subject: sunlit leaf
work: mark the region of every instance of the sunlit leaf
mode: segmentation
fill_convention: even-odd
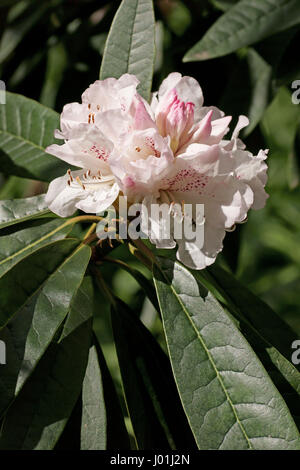
[[[122,74],[127,73],[134,74],[141,81],[138,89],[140,93],[145,99],[149,99],[151,88],[155,57],[155,25],[152,0],[123,0],[114,18],[106,43],[100,71],[100,79],[111,77],[119,78]]]
[[[49,450],[53,449],[63,430],[71,414],[80,393],[87,363],[89,347],[91,339],[92,327],[92,285],[91,280],[85,279],[79,289],[71,308],[67,322],[68,326],[57,343],[52,343],[28,381],[6,414],[0,440],[0,449]]]
[[[112,324],[128,410],[132,423],[138,448],[142,449],[165,448],[194,448],[195,443],[188,426],[178,397],[169,362],[166,356],[149,332],[139,320],[122,302],[118,301],[112,311]]]
[[[33,197],[21,199],[9,200],[4,200],[0,201],[0,229],[6,227],[19,223],[23,222],[36,217],[41,217],[47,214],[51,214],[45,202],[45,195],[39,195]]]
[[[106,448],[107,437],[106,432],[107,428],[106,417],[106,413],[101,373],[95,346],[90,347],[88,363],[83,383],[82,404],[82,416],[81,439],[81,450],[105,450]]]
[[[1,170],[6,173],[33,179],[45,181],[51,181],[52,179],[65,173],[68,168],[67,164],[45,152],[46,147],[54,142],[54,130],[59,127],[59,115],[54,111],[32,100],[20,95],[6,92],[6,102],[5,106],[0,106],[0,160]]]
[[[159,268],[155,268],[155,280],[173,369],[180,395],[198,445],[200,449],[300,449],[300,442],[298,432],[287,406],[255,354],[232,320],[216,301],[185,267],[161,257],[159,261]]]
[[[300,22],[300,13],[298,0],[241,0],[217,20],[198,43],[190,49],[184,57],[185,62],[211,59],[225,55],[235,51],[240,48],[250,45],[276,33],[292,27]]]
[[[72,227],[72,225],[63,219],[55,219],[50,221],[46,219],[45,222],[39,221],[39,225],[35,225],[0,237],[0,277],[22,259],[43,246],[52,242],[63,238],[68,234]]]

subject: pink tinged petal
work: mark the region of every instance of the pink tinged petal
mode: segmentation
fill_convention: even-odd
[[[135,182],[134,181],[130,176],[126,176],[123,180],[122,183],[125,189],[132,188],[135,186]]]
[[[249,120],[246,116],[240,115],[242,116],[239,116],[238,122],[232,134],[232,139],[234,139],[238,138],[239,132],[244,128],[249,125]]]
[[[180,101],[186,102],[190,102],[194,103],[195,107],[195,119],[197,122],[200,118],[201,108],[203,104],[203,94],[201,88],[199,84],[194,78],[186,76],[182,77],[180,73],[175,72],[170,74],[162,83],[159,89],[158,93],[159,101],[161,101],[171,89],[176,89],[176,92]]]
[[[212,111],[212,121],[219,119],[225,116],[225,113],[218,108],[214,106],[205,107],[203,106],[200,111],[199,114],[199,120],[201,120],[206,116],[209,111]]]
[[[210,144],[217,143],[219,143],[225,134],[229,131],[229,127],[228,127],[232,119],[232,117],[231,116],[227,116],[222,118],[212,121],[212,126],[211,135],[209,141]]]
[[[135,109],[133,127],[136,130],[144,130],[148,128],[156,128],[156,124],[155,123],[147,111],[145,106],[142,100],[141,100],[136,99],[137,103],[135,105]]]
[[[206,144],[211,134],[212,128],[212,123],[211,123],[213,111],[211,109],[206,115],[200,122],[193,133],[192,140],[194,142]]]
[[[178,83],[182,78],[182,76],[180,73],[176,72],[173,72],[169,74],[167,78],[163,80],[159,89],[158,94],[159,98],[160,98],[167,93],[172,89],[175,88]]]
[[[113,149],[113,144],[107,139],[103,135],[99,129],[94,127],[88,129],[80,138],[68,140],[64,145],[57,145],[55,144],[47,147],[46,151],[51,154],[72,165],[86,169],[97,170],[105,170],[107,166],[106,162]]]
[[[188,134],[194,123],[194,104],[191,102],[184,102],[179,99],[175,88],[168,92],[165,96],[163,96],[156,110],[156,122],[161,135],[165,136],[168,135],[171,137],[171,147],[174,153],[175,153],[180,146],[184,144],[187,139]]]

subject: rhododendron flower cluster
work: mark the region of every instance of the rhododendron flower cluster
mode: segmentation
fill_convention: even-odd
[[[61,117],[61,131],[56,131],[55,136],[65,141],[62,145],[51,145],[46,151],[81,169],[54,180],[50,185],[46,198],[50,210],[63,217],[69,216],[77,209],[90,213],[98,213],[108,208],[121,195],[126,196],[128,203],[140,203],[150,214],[149,207],[153,204],[169,204],[171,215],[177,223],[184,220],[184,210],[179,220],[173,206],[204,204],[204,214],[202,221],[190,216],[189,224],[203,224],[205,242],[197,245],[197,240],[177,239],[172,232],[168,239],[160,239],[160,232],[149,232],[149,238],[158,248],[173,248],[178,245],[177,258],[190,268],[201,269],[213,263],[222,246],[226,230],[231,230],[235,224],[245,222],[249,208],[258,209],[264,207],[267,195],[264,189],[267,178],[266,151],[260,150],[256,156],[249,152],[238,137],[239,131],[249,123],[247,117],[241,116],[230,138],[225,138],[231,119],[215,107],[203,107],[203,94],[197,81],[190,77],[183,77],[178,73],[171,73],[163,82],[158,92],[153,94],[150,105],[137,92],[138,81],[135,76],[126,74],[117,79],[111,78],[93,83],[82,95],[82,102],[65,105]],[[161,217],[155,224],[162,225],[166,222]]]

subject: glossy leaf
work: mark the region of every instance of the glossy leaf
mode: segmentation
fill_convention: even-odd
[[[52,343],[23,389],[10,408],[5,418],[0,440],[0,448],[8,450],[12,449],[25,450],[49,450],[53,449],[63,430],[71,414],[80,393],[87,363],[92,331],[92,283],[90,279],[85,279],[80,287],[73,303],[66,324],[67,328],[57,343]]]
[[[162,257],[159,261],[159,268],[155,267],[155,281],[162,313],[166,336],[174,373],[181,398],[199,448],[204,449],[300,449],[300,444],[298,431],[285,403],[260,362],[235,324],[217,302],[186,268]]]
[[[72,227],[72,225],[63,219],[56,219],[49,221],[45,220],[46,224],[39,221],[39,225],[35,225],[0,237],[0,278],[4,274],[22,259],[45,245],[57,240],[63,239],[68,234]]]
[[[81,450],[106,450],[107,434],[107,423],[102,378],[97,355],[96,346],[90,347],[88,363],[83,383],[82,402],[82,416],[81,439]]]
[[[69,297],[64,297],[64,290],[69,289],[69,285],[75,287],[83,275],[79,269],[81,260],[83,267],[83,271],[87,264],[90,254],[90,250],[88,246],[83,245],[77,253],[74,251],[78,246],[79,241],[74,239],[69,239],[55,242],[30,255],[22,260],[4,275],[0,280],[0,288],[1,292],[0,305],[0,329],[6,325],[6,324],[15,314],[41,287],[49,278],[49,288],[58,289],[57,295],[61,295],[61,298],[57,297],[54,305],[58,303],[58,308],[60,309],[65,307]],[[47,301],[48,290],[40,297],[41,308],[51,308]],[[61,266],[69,262],[68,270],[61,272]],[[58,275],[58,280],[52,284],[53,275],[56,271]]]
[[[155,25],[152,0],[123,0],[115,16],[106,42],[101,66],[100,79],[111,77],[119,78],[123,74],[127,73],[134,74],[141,81],[138,90],[143,97],[148,100],[150,95],[155,57]]]
[[[210,59],[226,55],[235,51],[240,48],[253,44],[267,37],[300,23],[300,13],[298,0],[241,0],[218,19],[206,33],[202,39],[188,51],[183,60],[186,62],[191,61],[198,61]]]
[[[200,279],[204,284],[228,309],[238,322],[240,329],[258,356],[271,377],[276,386],[285,399],[294,418],[300,417],[300,404],[299,400],[300,390],[300,374],[295,365],[291,364],[291,346],[297,336],[290,328],[268,305],[263,302],[240,283],[228,272],[215,264],[203,273],[199,272],[195,273],[195,277]]]
[[[31,299],[27,300],[26,305],[18,311],[13,320],[8,323],[7,327],[0,331],[0,338],[5,342],[10,359],[9,363],[3,368],[0,380],[0,386],[2,390],[0,397],[0,414],[9,405],[11,401],[20,391],[26,381],[29,377],[60,327],[70,308],[71,303],[83,278],[91,250],[85,246],[74,253],[66,251],[66,248],[61,246],[62,241],[52,245],[61,256],[56,259],[57,265],[44,284],[39,286],[37,293]],[[64,332],[68,330],[70,321],[66,321]],[[74,320],[70,326],[75,329]],[[71,245],[67,243],[69,250]],[[45,250],[49,249],[48,245]]]
[[[103,387],[105,405],[106,409],[106,422],[107,426],[106,433],[107,438],[106,445],[106,450],[126,450],[130,449],[130,443],[128,433],[125,425],[123,413],[112,377],[109,370],[101,348],[95,335],[94,342],[96,347],[99,366],[100,367]]]
[[[45,202],[45,195],[39,195],[31,197],[22,199],[12,199],[4,200],[0,201],[0,229],[19,223],[29,220],[33,218],[41,217],[47,214],[51,214]]]
[[[153,306],[159,312],[159,306],[157,300],[156,293],[154,287],[153,282],[146,278],[139,270],[120,260],[116,260],[112,258],[106,257],[106,261],[113,263],[120,267],[130,274],[136,281],[144,291],[146,295],[147,295]]]
[[[20,95],[6,92],[6,102],[5,106],[0,106],[0,162],[2,171],[6,173],[28,178],[46,181],[50,181],[56,177],[64,174],[69,166],[60,160],[45,152],[46,147],[54,142],[54,130],[59,127],[59,115],[54,111],[32,100]]]
[[[172,374],[169,361],[165,354],[150,333],[133,312],[129,310],[127,306],[118,300],[112,311],[112,325],[128,410],[132,423],[138,447],[142,449],[162,448],[194,448],[195,443],[182,409]]]
[[[231,77],[223,95],[220,107],[228,114],[232,115],[236,118],[243,114],[249,117],[250,124],[244,129],[243,134],[245,136],[249,135],[254,129],[261,119],[269,103],[270,97],[270,90],[272,69],[253,48],[249,48],[247,54],[239,63]],[[239,85],[243,83],[242,87]]]

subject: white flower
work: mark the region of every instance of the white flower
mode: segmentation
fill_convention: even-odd
[[[113,113],[117,110],[126,122],[126,115],[136,94],[136,88],[138,81],[134,76],[125,74],[118,80],[111,78],[102,81],[98,80],[85,91],[82,96],[82,104],[72,103],[65,106],[61,115],[61,131],[56,131],[55,136],[66,141],[63,145],[52,145],[46,149],[48,153],[52,154],[69,163],[83,169],[81,171],[77,171],[56,179],[50,184],[46,197],[46,201],[50,209],[55,213],[63,217],[71,215],[78,209],[91,213],[101,212],[111,205],[119,195],[119,189],[108,163],[108,159],[114,147],[112,140],[108,137],[110,132],[103,133],[96,124],[97,116],[108,112]]]
[[[83,104],[68,108],[63,112],[60,135],[66,140],[64,146],[51,146],[48,151],[67,161],[90,171],[84,177],[81,173],[66,185],[66,177],[54,181],[50,186],[47,197],[50,209],[61,215],[69,215],[76,207],[88,212],[97,212],[105,209],[117,196],[119,191],[128,197],[129,202],[141,202],[143,208],[149,210],[152,204],[168,203],[173,219],[173,230],[175,224],[187,222],[192,226],[196,223],[204,223],[204,244],[188,240],[184,237],[176,237],[174,231],[167,241],[161,238],[159,232],[148,231],[149,238],[157,247],[172,248],[178,245],[177,258],[189,267],[200,269],[213,263],[221,249],[225,232],[246,219],[248,210],[252,207],[256,209],[263,207],[267,197],[264,188],[267,178],[266,152],[261,150],[257,156],[253,156],[238,137],[239,131],[248,124],[248,119],[242,115],[230,139],[224,140],[231,119],[215,107],[203,107],[203,96],[199,84],[192,77],[183,77],[178,73],[172,73],[163,82],[158,92],[154,94],[150,107],[135,91],[137,83],[135,78],[127,75],[111,82],[96,82],[83,96]],[[194,218],[181,217],[180,221],[172,208],[192,203]],[[204,204],[204,219],[196,221],[196,204]],[[161,218],[153,221],[153,226],[165,225],[166,221]],[[91,179],[100,170],[101,178]],[[103,98],[104,89],[108,90]]]

